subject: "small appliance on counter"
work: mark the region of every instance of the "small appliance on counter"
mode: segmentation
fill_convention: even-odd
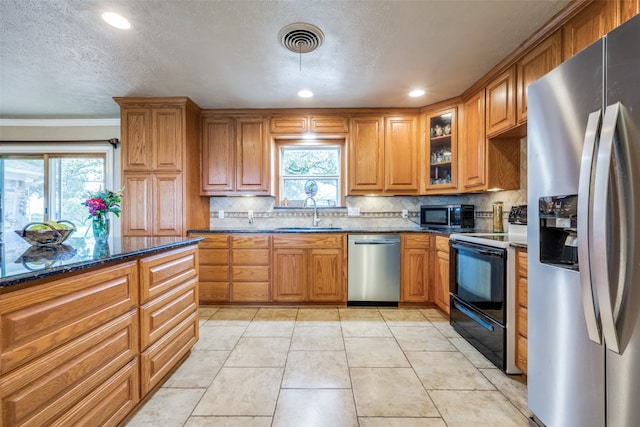
[[[422,205],[420,208],[420,226],[438,229],[463,229],[475,227],[475,209],[474,205],[453,204],[451,205]]]
[[[521,372],[515,365],[516,332],[515,328],[516,308],[515,294],[516,284],[516,259],[515,248],[512,243],[526,245],[527,239],[527,205],[516,205],[511,208],[509,216],[509,227],[507,233],[453,233],[450,237],[450,261],[451,265],[450,284],[450,322],[456,331],[499,368],[510,374],[516,374]]]

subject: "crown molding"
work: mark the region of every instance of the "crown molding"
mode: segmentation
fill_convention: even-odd
[[[106,126],[120,126],[120,118],[112,118],[110,119],[0,119],[0,126],[29,127],[83,127]]]

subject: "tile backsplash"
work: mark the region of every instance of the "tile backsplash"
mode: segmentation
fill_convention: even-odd
[[[426,204],[474,204],[476,211],[476,228],[487,229],[492,228],[492,204],[496,201],[502,201],[504,205],[504,216],[506,220],[511,205],[527,204],[527,150],[526,137],[520,141],[521,149],[521,186],[519,190],[443,196],[346,196],[346,207],[360,207],[360,216],[348,216],[347,208],[318,208],[319,227],[347,227],[354,228],[403,227],[418,221],[420,206]],[[211,197],[210,202],[210,228],[223,228],[228,229],[252,227],[259,229],[267,229],[279,227],[301,227],[312,226],[313,208],[275,208],[275,197]],[[251,226],[248,220],[248,210],[254,210],[254,220]],[[402,209],[409,210],[409,219],[402,218]],[[220,210],[224,212],[224,218],[219,217]],[[505,219],[505,229],[509,226]]]

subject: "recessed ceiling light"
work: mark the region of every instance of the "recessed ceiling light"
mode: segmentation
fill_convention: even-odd
[[[120,29],[130,29],[131,25],[129,21],[125,18],[117,13],[110,12],[106,12],[102,14],[103,20],[113,27]]]
[[[309,91],[311,90],[303,89],[298,92],[298,96],[304,98],[308,98],[313,97],[313,92]]]
[[[412,90],[409,94],[410,97],[419,97],[424,95],[425,93],[425,91],[420,89],[415,89],[417,90]]]

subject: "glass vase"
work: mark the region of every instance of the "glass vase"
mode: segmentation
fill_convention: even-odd
[[[92,222],[92,227],[94,238],[97,240],[106,240],[108,237],[110,229],[109,219],[102,217],[95,217]]]

